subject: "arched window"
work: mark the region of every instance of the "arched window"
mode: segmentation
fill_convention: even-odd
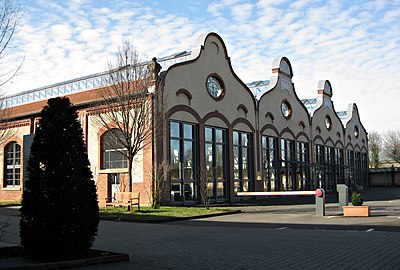
[[[123,168],[127,168],[127,150],[122,142],[124,137],[122,133],[119,129],[110,129],[101,136],[102,158],[101,169],[110,169]]]
[[[18,143],[14,142],[10,142],[10,143],[6,145],[4,155],[4,162],[5,160],[4,167],[4,187],[13,187],[20,186],[21,170],[21,147]]]

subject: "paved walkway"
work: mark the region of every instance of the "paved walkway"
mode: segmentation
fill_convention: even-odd
[[[372,206],[372,218],[343,218],[334,204],[328,204],[326,217],[315,217],[313,205],[263,206],[252,206],[242,207],[244,213],[233,215],[194,220],[156,224],[133,223],[102,221],[94,248],[130,254],[130,262],[86,267],[81,269],[226,269],[399,269],[400,260],[400,189],[366,191],[364,198],[374,198],[374,201],[367,200],[366,204]],[[18,217],[13,214],[13,209],[0,209],[0,222],[5,218],[9,219],[10,225],[3,241],[11,243],[18,243]],[[3,211],[8,211],[7,216]]]

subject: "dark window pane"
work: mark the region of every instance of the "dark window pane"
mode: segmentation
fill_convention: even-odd
[[[239,148],[240,147],[236,146],[234,147],[233,148],[233,167],[234,177],[235,179],[239,179],[240,175],[239,174],[239,165],[240,167],[239,160]]]
[[[226,188],[225,187],[226,183],[225,181],[223,182],[217,182],[217,198],[221,199],[225,198],[225,192]]]
[[[249,179],[248,166],[248,161],[247,148],[242,148],[242,179]]]
[[[193,145],[192,141],[185,141],[184,144],[184,151],[183,155],[184,161],[183,159],[184,173],[184,179],[193,179]]]
[[[212,136],[212,129],[210,128],[205,128],[205,140],[209,142],[213,141]]]
[[[239,145],[239,133],[235,131],[233,133],[233,144],[235,145]]]
[[[242,138],[241,142],[242,146],[248,146],[249,140],[249,134],[242,134]]]
[[[215,132],[216,139],[214,140],[218,143],[222,143],[223,141],[223,130],[219,129],[216,129]]]
[[[262,147],[263,149],[267,148],[267,137],[263,136],[262,139]]]
[[[179,127],[179,123],[175,122],[170,122],[170,137],[172,137],[179,138],[180,136]]]
[[[205,146],[205,150],[206,168],[206,175],[207,179],[213,179],[213,153],[212,148],[213,150],[212,144],[208,143]]]
[[[185,201],[189,201],[194,199],[194,184],[193,182],[191,183],[185,183],[184,186]]]
[[[180,179],[179,160],[180,162],[180,151],[179,140],[171,140],[171,147],[170,151],[171,155],[170,157],[171,167],[171,178],[174,179]]]
[[[224,162],[223,155],[223,146],[221,145],[217,145],[216,148],[216,179],[222,179],[224,178],[223,173],[223,164],[224,166],[223,160]]]
[[[173,183],[172,186],[172,191],[171,193],[173,202],[174,201],[181,201],[182,199],[181,195],[182,197],[181,184],[179,183]]]
[[[127,151],[122,142],[124,137],[122,131],[118,129],[112,129],[104,133],[101,138],[102,152],[102,169],[127,168],[127,159],[126,157]]]
[[[193,137],[193,126],[188,124],[184,124],[184,138],[187,139],[192,139]]]

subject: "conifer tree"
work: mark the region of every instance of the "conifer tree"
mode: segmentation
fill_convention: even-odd
[[[41,112],[41,119],[32,144],[28,166],[28,178],[26,182],[22,200],[20,229],[21,243],[28,253],[37,258],[44,260],[53,260],[85,257],[92,246],[96,235],[99,221],[98,206],[96,189],[92,174],[83,139],[83,133],[80,123],[78,122],[76,110],[72,106],[68,98],[56,98],[50,99]]]

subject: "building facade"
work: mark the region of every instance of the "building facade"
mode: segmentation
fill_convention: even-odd
[[[168,171],[164,174],[167,185],[163,194],[163,203],[168,204],[184,205],[198,203],[207,198],[213,203],[239,201],[236,192],[244,191],[312,190],[321,187],[328,191],[336,191],[336,184],[343,183],[354,189],[368,187],[368,148],[367,133],[360,120],[357,106],[351,103],[346,111],[336,112],[332,101],[333,93],[331,84],[328,80],[319,81],[315,99],[299,99],[292,81],[293,73],[290,61],[285,57],[273,59],[271,79],[246,84],[234,73],[223,39],[214,32],[199,38],[191,52],[182,52],[159,60],[163,70],[160,83],[163,87],[152,87],[155,95],[163,94],[162,127],[163,136],[148,144],[134,160],[132,190],[140,191],[142,203],[148,203],[151,199],[151,189],[157,165],[163,162],[168,164]],[[11,119],[1,127],[12,132],[1,145],[0,165],[4,172],[0,176],[0,201],[19,201],[23,191],[24,167],[29,156],[29,141],[34,133],[40,110],[51,95],[59,96],[66,95],[77,108],[83,129],[89,157],[99,196],[100,205],[117,190],[127,190],[127,161],[120,153],[122,149],[115,149],[104,143],[109,131],[95,120],[96,114],[102,113],[94,104],[99,98],[98,89],[104,86],[101,79],[104,74],[97,74],[49,87],[33,90],[3,99]],[[159,107],[154,109],[155,113],[160,113]]]

